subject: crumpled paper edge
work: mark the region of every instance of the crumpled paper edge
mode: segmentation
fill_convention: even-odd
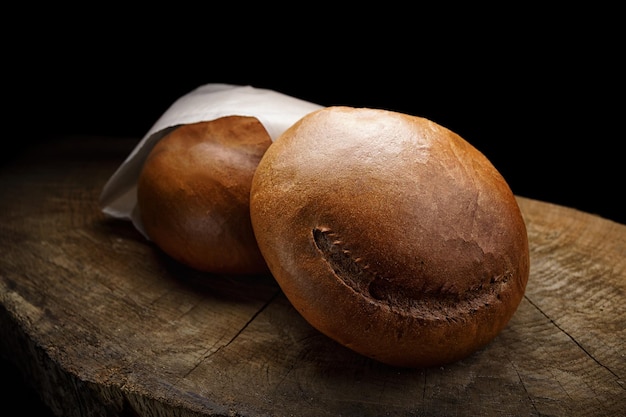
[[[107,216],[131,221],[136,228],[147,238],[141,221],[136,199],[137,183],[144,161],[155,144],[172,130],[181,125],[203,121],[209,121],[225,116],[236,115],[256,117],[263,125],[273,141],[289,127],[305,115],[323,106],[267,89],[220,83],[213,83],[200,86],[175,101],[155,123],[104,185],[99,198],[99,205],[103,213]]]

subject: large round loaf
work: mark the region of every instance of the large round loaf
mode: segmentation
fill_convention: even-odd
[[[271,137],[257,118],[243,116],[228,116],[209,121],[181,125],[160,140],[149,153],[139,177],[137,188],[137,203],[145,232],[152,241],[172,258],[197,270],[215,273],[234,274],[250,274],[267,273],[267,267],[257,245],[252,229],[249,212],[249,195],[253,174],[262,156],[271,143]]]
[[[529,275],[529,249],[525,223],[514,195],[503,177],[483,154],[455,133],[425,118],[377,109],[342,107],[328,107],[309,114],[289,128],[269,147],[258,166],[252,182],[250,206],[253,229],[261,251],[271,271],[290,302],[311,325],[339,343],[363,355],[394,366],[422,367],[446,364],[465,357],[485,346],[506,326],[522,299]]]

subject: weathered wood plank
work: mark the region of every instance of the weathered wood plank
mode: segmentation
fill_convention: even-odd
[[[0,330],[0,353],[12,360],[28,378],[54,412],[67,416],[134,415],[219,416],[225,415],[371,416],[461,415],[504,416],[617,416],[626,409],[626,226],[569,208],[519,197],[531,244],[531,274],[525,298],[509,325],[490,345],[465,360],[443,367],[411,370],[388,367],[355,354],[321,335],[305,322],[289,304],[272,277],[225,277],[198,273],[169,260],[136,232],[130,223],[104,218],[96,202],[102,186],[136,143],[131,139],[71,137],[35,148],[0,170]]]

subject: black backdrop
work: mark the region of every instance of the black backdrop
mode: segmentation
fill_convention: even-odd
[[[506,178],[515,194],[576,208],[626,224],[626,211],[622,202],[625,174],[622,162],[623,81],[618,55],[579,38],[568,42],[552,40],[508,42],[502,46],[479,39],[440,46],[418,44],[394,48],[371,41],[350,42],[346,39],[316,43],[314,47],[262,44],[238,44],[211,48],[172,46],[151,38],[125,43],[94,40],[87,49],[63,37],[54,37],[42,49],[26,81],[8,86],[17,90],[18,113],[13,120],[26,127],[14,139],[21,144],[24,133],[32,140],[54,140],[55,136],[70,134],[124,136],[140,139],[160,116],[177,98],[206,83],[231,83],[271,89],[323,105],[341,105],[383,108],[426,117],[455,131],[484,153]]]

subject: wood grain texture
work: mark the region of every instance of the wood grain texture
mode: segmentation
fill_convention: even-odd
[[[518,196],[527,225],[531,250],[531,273],[526,295],[510,323],[492,343],[469,358],[444,367],[411,370],[388,367],[343,348],[308,325],[289,304],[272,277],[229,277],[198,273],[169,260],[139,234],[129,222],[106,218],[100,211],[96,201],[105,182],[137,143],[134,139],[69,137],[33,148],[0,169],[0,353],[15,363],[56,414],[66,416],[442,416],[618,416],[626,411],[626,226],[580,211]]]

